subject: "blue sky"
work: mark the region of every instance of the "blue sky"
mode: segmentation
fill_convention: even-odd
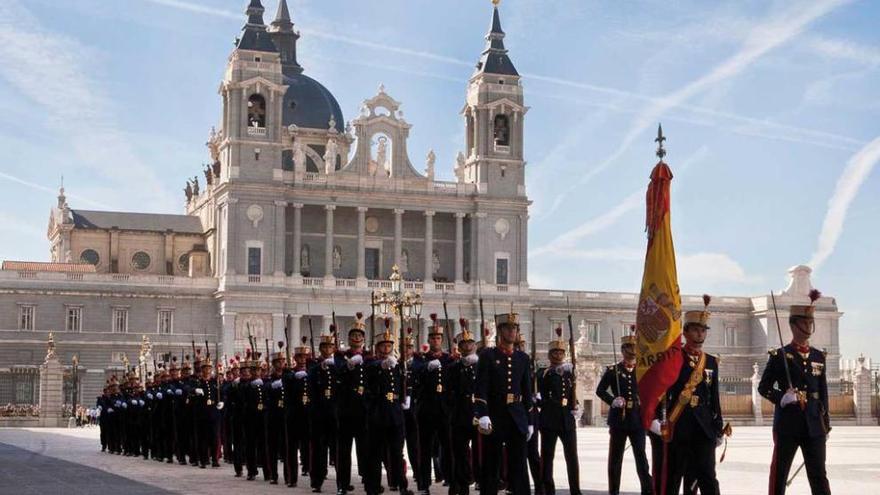
[[[785,288],[787,267],[805,262],[814,266],[813,285],[837,299],[843,316],[840,335],[844,354],[863,352],[878,358],[880,303],[873,289],[880,276],[876,255],[880,250],[880,175],[875,171],[880,146],[880,3],[867,1],[670,1],[503,0],[501,8],[507,48],[523,77],[529,111],[526,122],[527,188],[533,203],[530,227],[530,281],[536,287],[638,291],[643,260],[644,191],[654,158],[656,123],[662,120],[673,173],[673,225],[683,292],[754,296]],[[0,10],[0,259],[47,259],[45,228],[61,175],[74,208],[182,212],[184,179],[197,174],[208,158],[204,143],[221,110],[217,89],[233,41],[244,21],[244,0],[4,0]],[[467,80],[483,46],[491,12],[489,0],[369,0],[289,0],[293,20],[303,36],[299,44],[300,63],[336,95],[348,120],[382,82],[413,125],[409,145],[411,160],[421,169],[428,148],[436,150],[438,177],[451,180],[454,156],[464,145],[461,109]],[[268,22],[274,15],[277,0],[264,0]]]

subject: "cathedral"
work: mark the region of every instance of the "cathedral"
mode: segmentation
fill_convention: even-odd
[[[478,329],[482,319],[492,329],[492,314],[518,311],[525,339],[542,357],[557,325],[568,329],[567,316],[571,313],[579,357],[597,365],[610,364],[618,340],[634,323],[638,294],[538,289],[529,286],[527,261],[529,205],[525,177],[523,81],[506,49],[499,8],[494,6],[485,43],[470,78],[463,82],[465,138],[454,168],[454,182],[436,180],[433,152],[420,163],[412,164],[406,147],[411,124],[404,119],[400,103],[381,86],[347,117],[327,86],[310,77],[297,58],[298,38],[286,0],[281,0],[269,25],[261,0],[250,0],[245,13],[246,22],[222,71],[219,60],[221,117],[207,139],[211,164],[186,181],[184,210],[180,215],[82,210],[69,203],[62,189],[48,219],[51,262],[5,261],[0,272],[0,404],[33,402],[38,391],[34,371],[42,361],[48,333],[53,332],[60,358],[68,368],[74,354],[80,360],[78,397],[90,399],[99,393],[106,379],[146,355],[192,355],[194,346],[231,358],[255,338],[260,347],[288,339],[292,343],[327,331],[334,319],[343,336],[359,312],[371,314],[371,295],[391,291],[390,277],[397,268],[403,290],[422,296],[423,310],[409,321],[423,342],[431,312],[457,326],[460,317]],[[753,363],[765,364],[767,348],[778,344],[770,294],[714,298],[708,350],[722,356],[722,376],[751,376]],[[839,316],[835,299],[825,296],[819,301],[813,345],[828,349],[829,376],[837,376]],[[800,265],[790,270],[791,284],[776,296],[786,333],[788,305],[806,300],[810,287],[810,268]],[[684,310],[702,307],[701,296],[682,295]]]

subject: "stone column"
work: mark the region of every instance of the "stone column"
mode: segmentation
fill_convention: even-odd
[[[291,355],[293,355],[294,349],[292,349],[301,345],[302,330],[301,329],[301,319],[302,315],[296,314],[290,314],[290,328],[289,330],[290,344],[292,347],[291,351]]]
[[[227,354],[228,356],[232,356],[239,350],[236,348],[235,335],[235,326],[236,312],[221,311],[222,333],[222,341],[221,339],[222,348],[221,352]]]
[[[301,277],[301,245],[302,237],[301,233],[302,213],[303,203],[293,203],[294,213],[293,250],[293,263],[292,267],[293,275],[296,278]]]
[[[519,268],[517,276],[519,285],[524,289],[528,286],[528,233],[528,221],[529,217],[526,213],[519,216],[520,224],[520,236],[518,253],[519,259]]]
[[[238,199],[229,197],[226,202],[227,204],[227,225],[224,227],[226,232],[226,258],[225,262],[226,266],[226,275],[228,276],[237,274],[236,266],[238,260],[239,248],[240,250],[236,233],[238,231],[228,226],[238,226]]]
[[[365,215],[368,209],[367,207],[357,207],[357,263],[356,282],[358,286],[366,287],[365,266]]]
[[[431,210],[424,211],[425,219],[425,269],[423,281],[427,284],[433,281],[433,219],[435,212]]]
[[[275,202],[275,225],[274,256],[274,275],[280,278],[284,276],[285,246],[286,224],[285,216],[286,212],[287,202],[279,200]]]
[[[63,384],[63,370],[55,351],[54,335],[50,332],[48,342],[48,349],[44,362],[40,367],[40,390],[39,394],[40,416],[40,426],[45,427],[62,427]]]
[[[853,375],[853,394],[854,408],[856,416],[857,425],[877,425],[877,421],[872,417],[871,404],[872,399],[871,388],[871,375],[870,371],[865,365],[865,357],[860,354]]]
[[[333,217],[336,206],[334,205],[325,205],[326,215],[325,246],[325,280],[331,280],[334,278],[333,269],[333,261],[332,257],[333,251]]]
[[[465,213],[458,212],[454,213],[455,219],[455,284],[463,284],[463,260],[464,256],[463,241],[463,220]]]
[[[487,281],[485,276],[487,273],[494,273],[495,268],[494,263],[488,266],[490,261],[486,254],[487,249],[486,244],[487,235],[486,230],[486,221],[487,213],[483,212],[477,212],[472,215],[476,225],[471,229],[475,234],[471,240],[471,249],[472,253],[471,266],[471,277],[470,284],[474,283],[481,284]],[[494,284],[494,277],[490,277],[490,281]]]
[[[393,209],[394,217],[394,264],[399,267],[401,262],[402,242],[402,218],[404,211],[403,209]]]
[[[753,365],[753,374],[750,379],[751,383],[751,389],[752,407],[755,426],[763,426],[762,409],[762,402],[763,398],[758,391],[758,387],[761,377],[759,371],[759,366],[756,361]]]

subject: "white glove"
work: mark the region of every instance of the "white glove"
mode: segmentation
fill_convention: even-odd
[[[263,383],[262,379],[258,378],[251,382],[251,385],[254,387],[260,387],[264,384]]]
[[[788,390],[783,396],[780,402],[780,406],[784,408],[785,407],[790,404],[798,401],[797,395],[794,390]]]
[[[349,369],[351,369],[363,363],[363,357],[359,354],[357,354],[348,359],[348,365]]]
[[[132,405],[137,405],[138,402],[137,399],[131,399],[130,401]]]
[[[661,435],[662,433],[660,420],[654,419],[651,424],[649,430],[651,432],[657,435]]]
[[[275,379],[271,384],[271,388],[275,390],[281,389],[283,385],[281,380],[279,379]]]
[[[235,378],[233,381],[233,383],[234,385],[238,385],[240,382],[240,378]]]
[[[112,408],[108,408],[107,412],[109,413],[113,413],[114,411],[114,409]]]
[[[563,363],[556,368],[557,373],[561,375],[563,374],[572,372],[572,367],[571,363]]]
[[[539,392],[537,392],[534,398],[536,402],[541,401],[542,399],[541,393]]]
[[[196,388],[195,391],[196,395],[203,396],[204,394],[204,390],[201,388]]]
[[[716,440],[716,447],[720,447],[723,443],[723,437],[718,437]]]
[[[183,392],[183,390],[181,389],[176,389],[175,391],[175,395],[180,396],[182,396]]]
[[[163,395],[162,392],[157,392],[156,395],[157,399],[161,400],[163,399]]]
[[[469,354],[471,355],[463,356],[462,360],[466,366],[471,366],[477,363],[479,359],[478,355],[476,354]]]
[[[326,359],[322,362],[322,364],[325,369],[330,366],[335,366],[335,362],[334,358],[331,357]]]
[[[527,443],[531,439],[534,433],[534,426],[530,425],[528,426],[527,439]]]
[[[127,409],[128,407],[128,403],[123,403],[121,404],[123,409]]]
[[[439,360],[438,359],[434,359],[434,360],[428,362],[427,369],[428,367],[428,371],[434,371],[440,368],[441,368],[441,364]]]
[[[154,398],[153,394],[151,393],[147,393],[146,396],[149,400],[153,400]]]
[[[116,400],[114,403],[115,407],[121,407],[122,402],[120,400]]]
[[[406,396],[402,405],[403,410],[409,410],[411,405],[411,398],[408,396]]]
[[[382,363],[382,365],[383,369],[388,370],[392,369],[397,366],[397,359],[392,356],[388,356]]]
[[[582,415],[582,411],[579,407],[575,407],[570,411],[572,416],[574,417],[577,422],[580,419]]]
[[[167,393],[168,395],[172,395],[174,393],[173,390],[169,388],[168,390],[167,388]]]
[[[624,398],[620,397],[615,397],[611,404],[612,409],[613,408],[621,408],[625,406],[626,402]]]
[[[216,407],[218,410],[222,410],[224,406],[224,402],[220,401],[222,402],[218,402]]]
[[[478,421],[480,430],[487,431],[491,428],[492,425],[490,417],[486,416],[481,416]]]
[[[295,376],[296,379],[304,379],[307,375],[307,373],[306,372],[301,370],[302,371],[297,371],[294,376]]]
[[[103,408],[102,406],[101,406],[99,406],[96,408],[99,413]]]
[[[146,403],[142,400],[140,400],[138,401],[140,406],[144,406],[145,404]]]

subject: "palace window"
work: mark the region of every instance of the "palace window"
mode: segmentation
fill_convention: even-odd
[[[158,312],[157,333],[162,334],[172,334],[173,330],[173,310],[169,309],[160,309]]]
[[[736,346],[736,327],[730,326],[725,328],[725,345],[731,347]]]
[[[188,273],[189,269],[189,254],[185,253],[178,258],[178,267],[182,273]]]
[[[247,256],[247,275],[261,275],[262,271],[261,266],[261,251],[262,251],[260,247],[248,247]]]
[[[585,322],[586,330],[586,335],[590,343],[599,343],[599,332],[600,326],[599,322]]]
[[[151,261],[149,254],[143,251],[137,251],[132,257],[131,265],[135,270],[140,271],[145,271],[150,267]]]
[[[509,121],[507,115],[495,115],[493,131],[495,145],[502,146],[508,146],[510,141],[510,136]]]
[[[97,266],[100,261],[100,257],[96,250],[90,249],[85,249],[81,254],[80,259],[82,262]]]
[[[26,330],[33,331],[35,328],[35,305],[25,304],[19,306],[19,330]]]
[[[265,99],[260,94],[254,94],[249,97],[247,104],[248,120],[248,127],[264,128],[266,124],[266,106]]]
[[[509,283],[508,276],[508,268],[509,260],[506,258],[496,258],[496,274],[495,281],[497,285],[506,285]]]
[[[128,333],[128,318],[129,314],[127,308],[114,308],[113,311],[112,329],[113,333]]]
[[[66,322],[65,329],[69,332],[80,332],[82,329],[82,306],[66,306]]]

